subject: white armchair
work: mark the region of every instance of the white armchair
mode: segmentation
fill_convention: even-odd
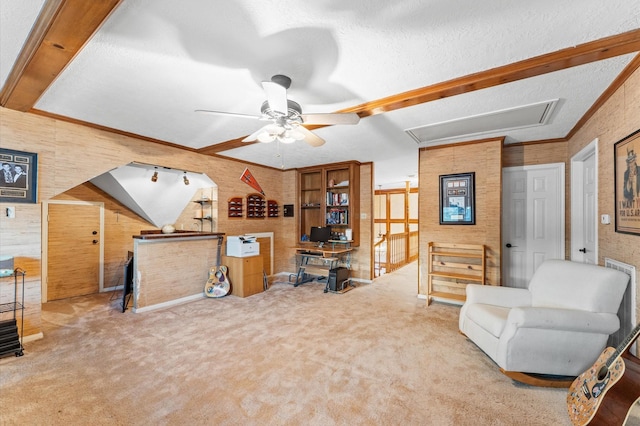
[[[599,266],[563,260],[547,260],[541,264],[535,272],[526,289],[469,284],[466,288],[466,301],[460,310],[459,329],[494,361],[507,376],[530,384],[555,385],[522,373],[533,373],[537,375],[576,376],[588,369],[596,360],[605,347],[609,335],[617,331],[620,325],[617,313],[629,279],[623,272]],[[561,383],[555,386],[568,386],[569,380]]]

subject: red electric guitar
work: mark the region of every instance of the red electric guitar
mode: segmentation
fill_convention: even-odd
[[[609,347],[604,350],[592,367],[576,378],[570,387],[567,397],[567,407],[569,416],[573,425],[580,426],[587,425],[591,423],[601,425],[622,425],[626,420],[634,403],[640,398],[640,360],[627,352],[630,346],[640,333],[640,324],[638,324],[621,344],[616,349]]]

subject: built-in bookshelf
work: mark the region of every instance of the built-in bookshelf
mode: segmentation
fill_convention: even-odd
[[[308,168],[299,170],[298,180],[299,186],[300,225],[299,236],[308,235],[312,226],[331,226],[332,238],[339,239],[347,234],[347,228],[352,230],[353,246],[359,245],[359,168],[360,164],[356,162],[347,162]]]

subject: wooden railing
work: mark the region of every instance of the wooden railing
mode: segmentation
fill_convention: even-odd
[[[377,277],[386,273],[394,271],[418,258],[418,231],[387,235],[383,235],[380,240],[374,244],[374,276]]]

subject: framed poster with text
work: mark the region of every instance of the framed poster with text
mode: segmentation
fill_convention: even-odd
[[[640,129],[631,134],[614,144],[614,173],[615,195],[615,232],[640,235],[640,168],[638,155],[640,155]]]
[[[448,224],[475,225],[475,172],[465,173],[445,175],[440,175],[440,225]]]

